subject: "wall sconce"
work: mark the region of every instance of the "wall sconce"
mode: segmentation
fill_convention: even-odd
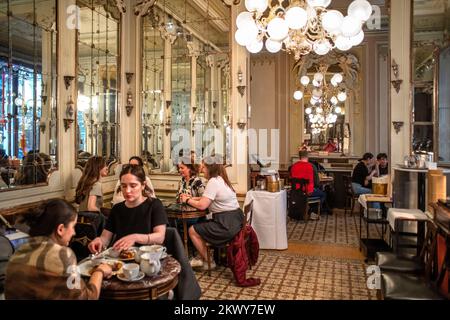
[[[127,94],[126,103],[125,109],[126,107],[126,113],[128,117],[130,116],[133,109],[133,98],[131,90],[128,90]]]
[[[404,124],[404,122],[402,121],[393,121],[392,123],[394,127],[394,129],[396,133],[396,134],[400,134],[399,133]]]
[[[238,122],[237,121],[237,125],[240,130],[244,130],[246,125],[245,119],[244,118],[240,118]]]
[[[66,118],[63,119],[64,123],[65,133],[70,128],[72,123],[74,122],[73,118],[74,114],[74,106],[75,104],[71,96],[70,95],[69,100],[66,104]]]
[[[70,88],[71,84],[71,82],[76,78],[73,76],[64,76],[64,81],[66,89],[67,91]]]
[[[239,85],[237,87],[238,92],[240,93],[241,97],[243,97],[245,92],[245,87],[246,86],[242,85],[243,79],[243,74],[240,68],[239,69],[237,75],[237,77]]]
[[[130,84],[134,75],[134,74],[135,73],[127,72],[125,73],[126,77],[127,84]]]
[[[46,122],[43,120],[41,120],[39,126],[41,133],[44,134],[46,129]]]
[[[394,58],[393,60],[392,64],[392,68],[395,79],[391,81],[392,84],[397,93],[398,94],[400,90],[400,87],[403,81],[404,80],[399,79],[399,66],[396,62]]]

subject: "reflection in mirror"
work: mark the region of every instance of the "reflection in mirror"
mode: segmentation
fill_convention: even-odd
[[[450,47],[447,47],[440,51],[438,63],[439,67],[438,82],[438,101],[439,133],[439,144],[438,157],[439,161],[446,164],[450,164],[450,146],[449,142],[450,138],[450,90],[447,89],[450,82]]]
[[[356,56],[350,53],[339,53],[333,52],[324,57],[312,54],[297,62],[294,67],[297,74],[296,79],[296,90],[293,94],[293,98],[304,107],[304,147],[313,151],[321,151],[345,153],[349,153],[349,119],[345,117],[349,105],[349,101],[353,101],[354,92],[359,82],[359,62]]]
[[[119,129],[118,119],[119,79],[120,72],[119,68],[120,14],[113,1],[104,0],[100,1],[77,1],[80,11],[80,18],[81,22],[77,42],[77,85],[78,89],[77,100],[77,134],[76,138],[77,158],[77,165],[83,167],[90,156],[96,155],[106,157],[108,165],[118,161]]]
[[[413,71],[412,75],[413,89],[412,150],[417,153],[433,152],[439,155],[439,161],[450,161],[450,157],[446,156],[449,135],[445,126],[449,119],[444,107],[441,111],[441,105],[437,105],[437,101],[446,101],[447,89],[441,90],[437,89],[441,86],[442,78],[435,75],[439,74],[437,63],[440,59],[439,52],[449,44],[450,0],[427,1],[413,0],[413,34],[412,57]],[[448,74],[448,69],[445,69],[444,74]],[[435,126],[439,123],[439,129]],[[435,142],[439,141],[439,146]]]
[[[194,151],[198,159],[210,153],[224,154],[226,163],[231,163],[230,91],[229,68],[229,23],[230,9],[218,1],[208,0],[208,6],[200,8],[195,3],[188,1],[165,2],[154,6],[144,18],[142,25],[142,106],[141,125],[143,154],[153,172],[169,172],[176,173],[176,163],[179,156]],[[209,5],[222,13],[213,19],[208,10]],[[183,22],[176,20],[174,16],[184,17]],[[169,15],[169,10],[173,15]]]
[[[56,87],[56,0],[29,0],[19,1],[3,0],[0,5],[0,142],[0,189],[5,190],[26,185],[30,186],[47,182],[49,173],[57,166]]]

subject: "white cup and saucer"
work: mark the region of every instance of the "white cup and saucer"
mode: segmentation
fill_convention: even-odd
[[[138,281],[144,278],[146,274],[142,271],[140,271],[140,267],[139,264],[133,263],[127,263],[129,264],[125,264],[122,268],[122,272],[124,272],[119,274],[118,273],[117,278],[123,281],[130,282]]]

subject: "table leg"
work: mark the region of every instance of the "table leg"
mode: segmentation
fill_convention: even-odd
[[[425,201],[426,193],[425,182],[426,184],[425,177],[425,173],[419,172],[417,173],[418,177],[418,208],[423,211],[425,212]]]
[[[183,219],[183,234],[184,246],[186,254],[189,258],[188,249],[188,242],[187,227],[187,223],[186,219]]]

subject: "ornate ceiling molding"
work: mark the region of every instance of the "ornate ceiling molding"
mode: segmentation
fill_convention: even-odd
[[[144,17],[149,14],[150,11],[156,2],[156,0],[142,0],[137,3],[134,9],[134,12],[136,16]]]

